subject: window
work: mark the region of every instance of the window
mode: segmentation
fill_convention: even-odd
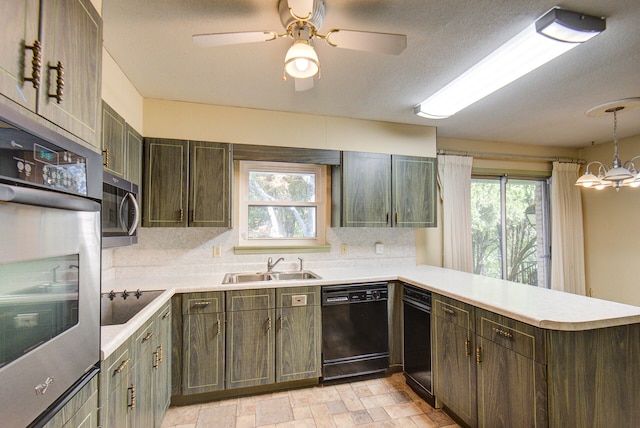
[[[549,287],[549,267],[548,184],[547,180],[517,180],[500,177],[496,178],[473,178],[471,188],[472,224],[472,237],[474,273],[541,287]]]
[[[267,162],[240,161],[240,186],[239,190],[240,204],[240,245],[266,246],[273,245],[320,245],[325,243],[326,193],[326,166],[317,165]]]

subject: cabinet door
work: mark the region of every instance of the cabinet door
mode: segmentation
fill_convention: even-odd
[[[106,427],[121,427],[125,428],[130,426],[130,388],[132,385],[132,380],[130,376],[130,365],[132,361],[132,355],[128,342],[120,348],[105,361],[101,364],[100,383],[100,425]]]
[[[349,227],[383,227],[390,226],[391,192],[391,156],[386,154],[351,152],[343,152],[342,177],[342,226]]]
[[[399,227],[436,227],[436,158],[430,158],[392,155],[392,165],[393,189],[392,193],[393,201],[393,225]]]
[[[187,225],[187,190],[188,142],[179,140],[157,139],[145,139],[145,171],[143,187],[143,227],[178,227]]]
[[[318,378],[321,374],[321,308],[319,304],[319,291],[317,287],[293,287],[295,288],[277,289],[277,298],[278,306],[276,318],[276,382],[282,382],[303,379]]]
[[[190,151],[189,226],[230,227],[230,183],[232,176],[230,170],[229,144],[222,143],[202,142],[190,141]]]
[[[227,291],[226,298],[227,318],[228,322],[227,343],[226,374],[227,388],[239,388],[274,383],[275,379],[274,358],[275,298],[275,289],[262,289],[260,290],[247,290]]]
[[[42,84],[39,92],[38,113],[64,129],[99,148],[101,82],[102,28],[101,18],[88,0],[42,1],[42,37],[43,55]]]
[[[38,65],[33,63],[35,54],[33,49],[24,48],[28,46],[33,46],[34,41],[38,40],[39,18],[39,0],[0,0],[0,7],[2,13],[0,17],[0,26],[3,30],[0,40],[0,93],[35,113],[37,92],[33,82],[25,81],[24,77],[32,78],[34,69],[39,70]]]
[[[125,120],[103,101],[102,106],[102,127],[101,138],[104,170],[108,171],[120,177],[125,177],[126,141],[126,127]]]
[[[547,426],[546,408],[546,367],[542,364],[484,338],[479,338],[479,344],[481,352],[481,362],[478,366],[478,426],[487,428],[534,427],[542,427]]]
[[[133,386],[135,389],[131,392],[130,405],[132,412],[132,423],[134,427],[152,427],[154,424],[154,418],[152,397],[155,393],[153,380],[155,360],[155,351],[154,324],[150,323],[146,328],[141,328],[134,337],[134,364],[131,369],[133,373]]]
[[[449,408],[460,418],[470,426],[475,426],[476,416],[476,364],[474,356],[474,351],[473,337],[470,331],[451,321],[435,316],[434,320],[435,338],[433,342],[434,370],[434,389],[435,395],[445,406]]]
[[[142,153],[143,141],[141,135],[126,123],[126,169],[125,178],[129,181],[140,186],[142,179]]]
[[[154,323],[157,334],[154,364],[155,371],[154,376],[153,402],[153,413],[155,417],[155,421],[154,426],[159,427],[162,422],[162,418],[169,407],[171,395],[171,337],[172,319],[171,302],[157,313]]]
[[[207,313],[183,315],[183,367],[182,394],[187,395],[220,390],[224,389],[225,333],[224,312]]]

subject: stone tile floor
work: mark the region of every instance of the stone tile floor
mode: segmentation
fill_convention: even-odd
[[[441,410],[434,409],[421,399],[407,386],[401,372],[388,377],[353,381],[349,383],[327,384],[306,388],[231,399],[202,404],[169,408],[161,428],[234,428],[257,427],[274,428],[305,427],[404,427],[453,428],[459,426]]]

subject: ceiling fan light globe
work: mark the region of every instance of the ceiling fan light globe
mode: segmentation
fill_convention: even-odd
[[[307,41],[296,41],[289,49],[286,54],[284,64],[286,73],[293,78],[306,78],[315,76],[319,70],[319,62],[318,57],[313,47]]]

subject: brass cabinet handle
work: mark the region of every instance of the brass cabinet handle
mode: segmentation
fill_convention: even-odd
[[[162,317],[162,319],[166,319],[167,318],[171,315],[171,311],[167,311]]]
[[[129,408],[134,409],[135,409],[135,403],[136,399],[135,386],[136,385],[132,384],[131,387],[127,388],[130,393],[130,402],[128,405]]]
[[[58,61],[57,65],[53,66],[49,65],[49,70],[56,70],[57,74],[56,81],[56,90],[55,94],[48,93],[49,98],[55,98],[57,103],[61,104],[63,100],[64,88],[64,67],[62,62]]]
[[[32,82],[33,88],[37,89],[40,87],[41,79],[42,55],[41,43],[36,39],[31,46],[24,45],[25,50],[32,50],[32,70],[31,77],[23,77],[24,81],[28,81]]]
[[[207,306],[211,304],[211,301],[197,301],[199,302],[194,302],[193,301],[192,306],[198,307],[202,307]]]
[[[157,369],[159,365],[159,356],[158,349],[156,349],[156,350],[153,354],[154,357],[153,368]]]
[[[267,320],[267,331],[270,331],[272,328],[272,321],[270,315]]]
[[[397,211],[395,214],[395,223],[398,224],[399,219],[399,215]]]
[[[114,370],[114,375],[119,373],[123,371],[125,367],[129,364],[130,360],[130,358],[125,359],[127,360],[122,361],[120,365]]]
[[[179,222],[182,222],[184,218],[184,211],[181,207],[179,214]]]
[[[220,335],[221,333],[221,322],[219,318],[217,321],[217,335]]]
[[[109,165],[109,150],[108,148],[102,151],[102,152],[104,155],[104,159],[103,166],[107,167],[108,169]]]
[[[504,337],[509,339],[513,339],[514,338],[513,334],[507,331],[500,328],[494,327],[493,326],[493,331],[498,334]]]
[[[146,342],[146,341],[150,340],[153,335],[153,332],[149,332],[142,340],[142,342]]]
[[[441,308],[443,312],[444,312],[450,315],[456,315],[456,311],[453,310],[448,307],[444,306],[441,307]]]
[[[162,344],[158,347],[159,357],[159,359],[158,357],[160,363],[163,362],[163,348]]]
[[[465,352],[467,357],[471,356],[470,345],[470,341],[471,340],[467,339],[465,341]]]
[[[476,349],[476,362],[478,365],[481,364],[482,360],[481,355],[481,348],[479,345]]]
[[[386,223],[389,224],[390,220],[390,214],[388,211],[386,214]]]
[[[287,318],[281,316],[279,319],[279,330],[282,330],[284,327],[284,322],[288,321],[287,320]]]

